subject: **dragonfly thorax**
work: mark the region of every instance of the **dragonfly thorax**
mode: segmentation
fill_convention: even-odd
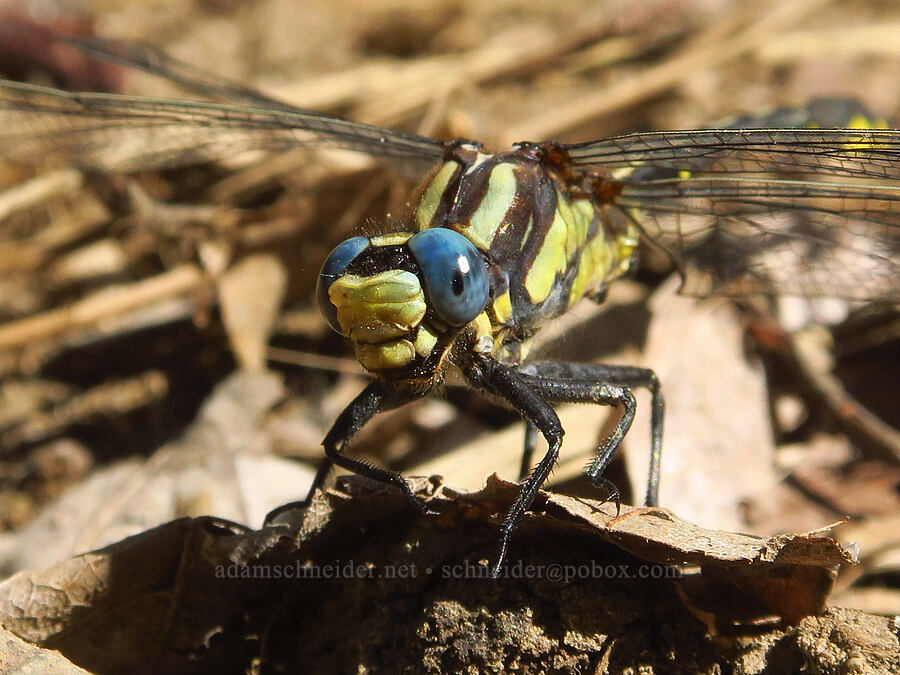
[[[635,227],[617,210],[611,210],[595,195],[565,181],[547,155],[559,151],[556,145],[523,145],[507,152],[489,155],[465,146],[452,147],[441,165],[424,188],[414,217],[420,231],[447,227],[465,236],[483,255],[491,272],[491,292],[486,314],[492,325],[495,354],[507,343],[527,340],[542,322],[560,315],[584,296],[600,296],[610,281],[628,271],[637,242]]]

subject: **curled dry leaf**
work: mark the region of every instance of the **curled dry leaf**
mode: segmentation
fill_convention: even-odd
[[[674,661],[690,672],[718,672],[738,649],[765,667],[767,658],[822,665],[837,652],[885,673],[898,664],[889,620],[844,610],[830,610],[804,621],[801,607],[823,602],[833,567],[853,561],[852,552],[819,534],[764,538],[701,529],[660,510],[624,508],[618,517],[612,505],[544,494],[518,532],[502,580],[487,580],[487,560],[496,553],[496,524],[518,487],[493,477],[483,491],[463,494],[442,486],[439,478],[413,479],[414,487],[440,515],[417,517],[399,493],[353,476],[336,489],[318,493],[309,508],[287,509],[259,532],[213,518],[181,519],[41,571],[23,572],[0,584],[0,618],[4,627],[33,642],[57,649],[76,663],[99,673],[128,672],[139,665],[153,672],[243,672],[253,661],[272,669],[313,672],[453,672],[469,668],[498,671],[514,663],[520,672],[546,672],[547,663],[566,671],[620,672],[629,663],[664,669]],[[720,603],[705,606],[738,637],[713,639],[683,599],[699,597],[685,582],[697,578],[718,589]],[[799,624],[762,629],[739,624],[759,617],[730,615],[721,589],[739,593]],[[826,625],[841,639],[840,649],[828,650],[822,635]],[[699,572],[688,578],[680,564],[699,565]],[[766,644],[780,643],[777,656],[767,657]]]
[[[643,559],[666,565],[697,565],[705,572],[698,577],[686,575],[679,581],[681,588],[703,612],[714,614],[721,622],[758,621],[774,615],[793,622],[823,609],[840,565],[857,563],[856,551],[820,533],[779,535],[769,538],[704,528],[681,519],[666,509],[623,506],[617,516],[614,507],[594,501],[547,493],[544,508],[550,513],[560,510],[567,516],[587,525],[602,538]],[[520,487],[492,476],[484,493],[505,492],[511,501]],[[730,599],[724,604],[721,595]]]

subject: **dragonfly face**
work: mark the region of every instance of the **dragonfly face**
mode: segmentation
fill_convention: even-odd
[[[395,380],[438,380],[445,354],[460,335],[465,335],[473,348],[490,354],[490,332],[482,314],[490,292],[487,266],[480,252],[465,237],[450,229],[432,229],[413,234],[407,233],[370,238],[355,237],[340,244],[325,261],[317,284],[317,299],[322,313],[333,328],[353,341],[359,361],[370,372]]]

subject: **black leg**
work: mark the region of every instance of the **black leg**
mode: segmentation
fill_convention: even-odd
[[[495,578],[499,576],[512,534],[549,474],[557,459],[564,431],[555,412],[549,402],[587,402],[624,407],[624,412],[609,438],[604,442],[588,471],[592,481],[597,485],[607,486],[602,474],[631,425],[636,411],[635,399],[627,386],[598,381],[597,372],[587,365],[583,371],[577,364],[548,363],[524,372],[507,367],[488,357],[476,356],[462,369],[466,376],[475,387],[506,400],[534,427],[540,430],[547,440],[550,448],[524,481],[519,495],[508,512],[501,527],[500,550],[490,574]],[[620,377],[636,378],[644,374],[638,369],[631,369],[630,373],[618,371]]]
[[[624,414],[588,468],[588,473],[595,485],[609,487],[602,475],[633,421],[636,405],[628,386],[647,386],[653,394],[653,448],[651,456],[651,475],[648,488],[648,503],[655,504],[658,479],[663,402],[655,375],[649,370],[628,367],[540,362],[519,370],[505,366],[490,357],[474,354],[461,367],[471,385],[506,401],[524,417],[528,425],[522,471],[526,475],[518,497],[509,510],[501,526],[499,555],[491,570],[492,577],[499,577],[513,532],[557,461],[564,431],[550,402],[585,402],[624,407]],[[374,381],[341,413],[323,442],[327,458],[319,468],[310,494],[324,482],[334,464],[350,471],[399,488],[404,492],[411,505],[423,513],[430,513],[426,503],[417,496],[399,473],[380,468],[343,454],[349,440],[378,412],[400,406],[424,395],[426,391],[395,393],[388,391],[380,381]],[[536,437],[535,430],[539,430],[548,441],[548,451],[529,473],[530,459]]]
[[[582,402],[615,405],[619,403],[591,397],[600,383],[619,385],[630,388],[645,387],[651,392],[651,448],[645,504],[649,506],[658,506],[658,500],[664,409],[664,402],[657,377],[652,370],[627,366],[554,362],[534,362],[519,368],[521,373],[530,378],[529,383],[540,391],[545,398],[553,402]],[[609,482],[600,480],[600,475],[609,463],[616,448],[609,445],[610,438],[606,442],[588,468],[588,474],[595,484],[610,487]],[[523,452],[523,463],[530,462],[533,449],[528,447],[526,435],[526,446]],[[546,381],[551,391],[545,392],[540,389],[540,381]]]
[[[539,375],[521,374],[525,383],[547,400],[555,403],[568,402],[591,403],[623,407],[624,411],[609,437],[604,441],[587,470],[588,476],[597,487],[608,487],[609,483],[601,477],[630,427],[633,421],[636,410],[635,399],[628,387],[594,381],[581,381],[564,377],[554,377],[547,375],[544,371]]]
[[[330,473],[334,466],[333,462],[326,456],[321,462],[318,468],[312,484],[305,500],[308,504],[316,491],[324,486]]]
[[[525,480],[530,474],[533,461],[533,457],[539,431],[535,425],[530,420],[525,419],[525,436],[522,456],[519,475],[520,482]]]
[[[564,431],[553,408],[525,382],[522,376],[514,370],[488,357],[475,356],[464,370],[465,375],[476,388],[486,391],[505,400],[539,430],[547,438],[549,449],[524,482],[518,497],[502,522],[498,557],[491,569],[491,576],[497,579],[502,568],[512,534],[557,460]]]
[[[340,415],[323,441],[326,457],[319,469],[307,499],[308,504],[314,491],[323,484],[334,464],[359,475],[397,487],[403,491],[412,506],[423,513],[430,513],[426,503],[414,493],[401,474],[375,466],[364,461],[343,454],[349,440],[377,413],[398,407],[419,397],[419,393],[399,397],[389,394],[380,381],[374,381],[356,397]]]
[[[310,504],[316,490],[324,485],[333,467],[332,461],[326,457],[320,464],[311,486],[305,499],[301,501],[295,501],[280,505],[269,512],[264,518],[263,527],[269,526],[284,512],[307,506]]]

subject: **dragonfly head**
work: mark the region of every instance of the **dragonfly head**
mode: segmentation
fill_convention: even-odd
[[[388,377],[394,372],[403,376],[429,365],[436,367],[457,334],[481,315],[488,301],[490,288],[488,269],[481,253],[462,235],[447,228],[432,228],[414,234],[404,233],[367,238],[360,236],[346,240],[334,249],[324,263],[317,283],[317,299],[320,310],[332,328],[354,341],[358,360],[370,372]]]

